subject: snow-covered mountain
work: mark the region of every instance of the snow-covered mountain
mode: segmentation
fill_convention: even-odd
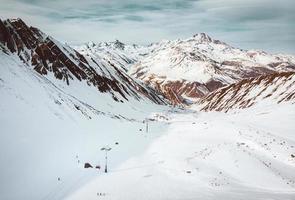
[[[96,87],[99,92],[111,94],[114,100],[124,102],[131,98],[141,99],[146,98],[158,104],[165,104],[165,102],[155,90],[144,85],[130,77],[127,73],[114,63],[109,60],[102,58],[97,58],[85,57],[81,54],[69,46],[61,44],[53,38],[45,34],[36,28],[27,26],[21,19],[0,21],[0,38],[2,51],[7,54],[16,54],[27,66],[32,68],[40,74],[54,79],[58,79],[69,85],[75,82],[80,82],[85,85]]]
[[[201,33],[185,40],[164,41],[153,46],[153,50],[136,64],[131,67],[129,73],[145,82],[160,91],[174,104],[187,103],[191,100],[195,101],[196,99],[205,95],[223,86],[231,84],[243,79],[267,74],[271,74],[275,72],[291,71],[295,71],[295,57],[286,55],[273,55],[262,51],[246,50],[235,48],[221,41],[212,39],[208,35]]]
[[[202,98],[198,103],[202,106],[201,110],[208,111],[224,111],[226,112],[232,109],[238,109],[247,108],[252,106],[258,103],[269,104],[273,104],[280,103],[288,101],[293,104],[295,103],[295,72],[283,72],[269,75],[266,75],[255,78],[245,79],[237,83],[234,83],[230,85],[217,90]]]
[[[99,43],[89,42],[81,46],[75,46],[74,48],[79,52],[85,56],[93,57],[95,59],[104,59],[122,68],[127,72],[131,66],[146,56],[152,51],[153,47],[151,46],[142,46],[133,44],[133,45],[124,44],[118,40],[117,40],[113,42],[103,42]]]
[[[199,33],[190,38],[184,40],[164,41],[158,43],[154,43],[148,46],[130,45],[125,44],[119,41],[112,42],[96,43],[91,42],[74,48],[79,52],[92,60],[98,59],[113,63],[121,68],[132,76],[141,80],[162,94],[173,104],[190,104],[197,101],[200,98],[221,87],[240,81],[240,80],[280,72],[295,71],[295,57],[290,55],[274,55],[258,50],[244,50],[236,48],[218,40],[214,40],[204,33]]]

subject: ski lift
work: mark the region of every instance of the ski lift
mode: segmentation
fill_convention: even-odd
[[[110,146],[106,146],[104,147],[99,150],[104,151],[105,151],[105,173],[109,172],[108,171],[107,166],[107,152],[111,150],[113,148],[108,147]]]

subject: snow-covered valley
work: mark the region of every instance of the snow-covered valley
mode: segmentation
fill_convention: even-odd
[[[83,170],[84,163],[88,162],[94,165],[103,165],[104,153],[100,150],[104,145],[117,146],[119,154],[110,160],[110,166],[115,166],[126,159],[143,151],[152,138],[145,138],[143,133],[144,127],[143,120],[155,111],[167,110],[169,108],[145,100],[139,101],[133,98],[124,103],[113,101],[112,95],[100,93],[93,87],[85,87],[79,82],[74,82],[72,86],[65,86],[61,81],[42,76],[21,63],[16,56],[11,57],[0,52],[1,59],[0,80],[1,103],[0,108],[1,139],[0,144],[1,149],[0,154],[1,169],[0,174],[1,178],[0,199],[61,199],[67,194],[93,177]],[[155,127],[161,132],[165,125],[159,124]],[[158,137],[160,133],[154,136]]]
[[[294,156],[295,148],[294,124],[295,116],[294,105],[285,104],[275,107],[258,106],[252,109],[228,113],[218,113],[214,112],[206,113],[193,112],[173,113],[166,116],[169,120],[165,122],[169,124],[163,135],[153,141],[151,145],[139,156],[130,158],[117,168],[113,169],[107,174],[100,175],[94,180],[71,195],[66,199],[225,199],[243,199],[247,200],[262,199],[295,199],[295,160]],[[151,129],[147,135],[151,136],[155,133]]]

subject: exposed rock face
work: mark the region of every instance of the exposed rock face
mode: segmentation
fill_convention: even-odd
[[[201,99],[198,103],[202,105],[202,110],[207,111],[222,111],[226,112],[232,109],[236,109],[247,108],[252,106],[259,102],[263,103],[268,101],[280,103],[286,101],[291,101],[295,103],[295,72],[284,72],[282,73],[277,73],[269,75],[266,75],[255,78],[245,79],[241,81],[219,89],[217,91],[213,92]]]
[[[149,80],[151,81],[146,81],[146,83],[153,86],[156,90],[161,92],[173,105],[189,104],[191,103],[189,99],[192,98],[199,98],[208,93],[208,88],[204,85],[197,82],[188,82],[183,80],[177,81],[167,81],[166,83],[162,83],[165,81],[153,80]]]
[[[21,19],[0,21],[0,46],[3,51],[8,54],[11,53],[17,54],[21,60],[40,74],[45,75],[53,74],[55,78],[59,79],[65,82],[69,85],[73,80],[79,80],[95,87],[101,92],[111,94],[114,100],[123,102],[125,100],[127,101],[130,97],[138,99],[147,98],[156,103],[161,104],[166,104],[165,100],[154,90],[145,86],[132,78],[122,70],[110,62],[99,63],[99,60],[93,60],[84,56],[69,46],[61,44],[57,41],[43,33],[36,28],[27,26]],[[123,46],[117,42],[121,49]]]
[[[295,56],[277,55],[268,54],[262,51],[249,51],[235,48],[221,41],[212,39],[207,35],[202,33],[195,35],[191,38],[184,40],[166,41],[153,45],[153,50],[130,69],[130,74],[152,86],[162,93],[174,104],[186,104],[192,101],[196,101],[200,98],[219,88],[239,81],[243,79],[250,78],[281,72],[295,71]]]
[[[215,90],[225,85],[222,82],[213,80],[207,81],[209,82],[205,84],[197,82],[191,82],[183,80],[169,81],[153,79],[150,80],[145,82],[150,85],[151,85],[158,91],[162,93],[163,93],[164,97],[168,99],[172,105],[187,105],[191,104],[198,99]]]

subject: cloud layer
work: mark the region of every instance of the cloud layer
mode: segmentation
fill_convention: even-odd
[[[289,0],[198,0],[89,0],[85,1],[77,0],[0,0],[0,18],[11,18],[20,17],[24,19],[27,23],[40,28],[45,32],[62,41],[74,44],[82,43],[90,40],[95,42],[104,41],[109,41],[118,39],[128,43],[133,43],[146,44],[164,39],[168,39],[185,38],[199,32],[205,32],[214,37],[229,43],[235,46],[250,49],[254,48],[259,49],[263,49],[272,52],[295,53],[295,0]]]

